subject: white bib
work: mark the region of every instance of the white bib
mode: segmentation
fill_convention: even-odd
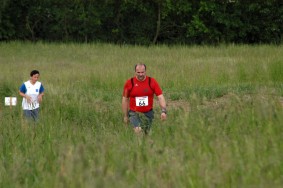
[[[145,96],[141,97],[135,97],[136,102],[136,106],[148,106],[148,96]]]

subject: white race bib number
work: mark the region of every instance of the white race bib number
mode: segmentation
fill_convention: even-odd
[[[31,94],[33,95],[30,95],[32,102],[34,103],[38,102],[37,95]]]
[[[135,97],[136,102],[136,106],[148,106],[148,96],[145,96],[141,97]]]

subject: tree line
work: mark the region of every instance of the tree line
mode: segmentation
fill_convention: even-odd
[[[281,44],[283,36],[283,0],[1,0],[0,9],[0,41],[20,40],[39,41],[104,42],[148,45],[151,44],[204,44],[237,43],[253,44],[266,43]]]

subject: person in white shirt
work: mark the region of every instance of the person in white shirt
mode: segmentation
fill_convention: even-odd
[[[24,112],[24,116],[28,119],[33,119],[31,120],[37,121],[39,116],[39,107],[42,100],[42,98],[44,94],[44,88],[42,84],[38,81],[40,74],[38,70],[32,70],[30,74],[30,80],[27,81],[22,84],[19,90],[19,94],[23,97],[22,106]]]

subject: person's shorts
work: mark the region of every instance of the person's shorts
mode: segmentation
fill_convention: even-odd
[[[39,117],[39,108],[32,110],[23,110],[24,115],[27,119],[37,121]]]
[[[134,127],[140,127],[145,131],[150,129],[152,124],[152,120],[154,119],[154,111],[152,110],[149,111],[144,113],[138,112],[137,112],[130,110],[129,113],[129,118],[130,122],[133,126]]]

